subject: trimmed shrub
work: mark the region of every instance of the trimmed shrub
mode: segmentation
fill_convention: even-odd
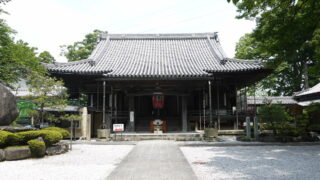
[[[39,140],[31,140],[26,143],[29,145],[29,146],[31,153],[32,156],[35,157],[43,157],[45,154],[46,147],[44,142]]]
[[[22,136],[21,136],[16,133],[11,133],[8,135],[7,144],[11,146],[15,145],[19,145],[24,144],[22,140]]]
[[[47,127],[49,128],[45,128],[41,130],[51,130],[59,132],[62,134],[63,138],[66,138],[70,136],[70,133],[66,130],[62,128],[58,127]]]
[[[40,131],[38,130],[35,130],[31,131],[27,131],[15,133],[19,136],[20,136],[20,144],[27,144],[28,141],[40,137]]]
[[[4,131],[0,131],[0,147],[4,147],[10,145],[10,146],[15,145],[19,145],[21,141],[21,137],[15,133]]]
[[[42,137],[46,145],[49,146],[58,142],[63,139],[62,133],[58,132],[60,131],[52,130],[36,130],[32,131],[27,131],[15,133],[13,133],[5,131],[0,131],[0,147],[4,147],[10,145],[25,145],[31,140],[39,138],[37,137]]]
[[[58,142],[62,139],[62,134],[59,132],[52,130],[37,130],[33,131],[28,131],[16,133],[20,136],[21,140],[21,144],[27,144],[28,141],[35,139],[39,137],[42,137],[45,142],[46,145],[49,146]]]
[[[13,133],[5,131],[0,131],[0,147],[3,147],[7,144],[8,140],[8,136]]]
[[[40,135],[43,139],[46,145],[46,146],[50,146],[54,144],[59,142],[63,137],[61,133],[56,131],[48,130],[39,130]]]

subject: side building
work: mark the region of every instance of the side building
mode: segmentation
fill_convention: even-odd
[[[91,117],[92,136],[97,136],[97,129],[103,128],[112,129],[112,123],[123,123],[127,132],[145,132],[150,131],[151,122],[157,119],[165,122],[165,130],[169,132],[182,132],[200,130],[212,125],[220,129],[230,129],[237,128],[235,109],[241,116],[241,108],[237,108],[237,104],[241,104],[237,99],[237,91],[244,87],[249,86],[267,76],[272,71],[263,66],[262,62],[254,60],[243,60],[228,58],[223,51],[216,33],[199,33],[195,34],[105,34],[101,35],[99,43],[88,59],[73,62],[45,65],[52,76],[63,79],[72,99],[79,98],[80,94],[86,94],[88,98],[88,112]]]

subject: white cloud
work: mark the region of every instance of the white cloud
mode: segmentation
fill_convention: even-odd
[[[93,1],[85,0],[24,0],[15,0],[2,7],[11,14],[5,17],[9,25],[18,32],[17,37],[18,38],[28,42],[33,46],[38,47],[40,51],[47,50],[51,53],[60,61],[66,60],[59,55],[60,51],[60,45],[69,44],[83,39],[84,35],[96,29],[106,30],[112,33],[174,33],[197,32],[209,32],[218,31],[222,45],[228,55],[233,57],[235,44],[244,33],[250,32],[255,24],[249,21],[235,19],[236,11],[235,7],[224,0],[217,1],[207,0],[134,0],[97,0]]]

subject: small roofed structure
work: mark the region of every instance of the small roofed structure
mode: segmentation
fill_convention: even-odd
[[[289,105],[293,105],[297,104],[297,101],[291,96],[255,96],[257,97],[252,96],[248,96],[247,98],[247,102],[248,106],[253,106],[255,105],[260,106],[266,104],[276,104]]]
[[[149,131],[150,122],[156,119],[166,120],[166,130],[171,131],[192,131],[207,127],[215,121],[218,129],[230,127],[236,118],[232,111],[237,105],[237,90],[255,83],[268,75],[272,71],[264,67],[263,62],[256,60],[241,60],[227,57],[220,44],[217,33],[187,33],[185,34],[105,34],[101,35],[99,43],[88,59],[72,62],[46,65],[47,69],[53,76],[63,79],[72,98],[77,98],[81,92],[88,95],[88,109],[92,119],[93,136],[97,135],[95,130],[105,126],[109,130],[115,122],[125,124],[126,131],[133,132]],[[163,107],[155,108],[156,100],[161,100]]]
[[[252,96],[248,96],[247,99],[248,110],[253,110],[257,109],[258,113],[259,111],[259,107],[260,107],[267,104],[278,104],[285,108],[291,115],[297,115],[302,113],[302,108],[298,103],[293,97],[294,96],[260,96],[256,97]]]
[[[294,97],[295,100],[299,102],[297,103],[302,106],[307,106],[313,103],[320,103],[320,83],[311,88],[301,91],[295,94]]]

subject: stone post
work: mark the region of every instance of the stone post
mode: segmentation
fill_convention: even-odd
[[[247,137],[251,137],[251,131],[250,122],[250,118],[248,115],[246,118],[246,135]]]
[[[257,138],[258,138],[259,133],[258,128],[258,119],[255,115],[254,120],[254,137]]]

